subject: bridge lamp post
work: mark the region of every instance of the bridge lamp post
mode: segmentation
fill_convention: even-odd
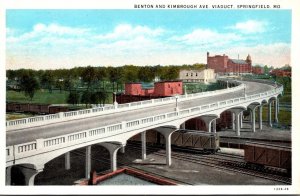
[[[175,96],[176,102],[176,108],[175,109],[177,113],[179,111],[178,104],[178,95]]]
[[[114,94],[114,105],[116,108],[118,104],[116,98],[116,92],[112,93]]]

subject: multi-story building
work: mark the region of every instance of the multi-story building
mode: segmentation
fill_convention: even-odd
[[[284,77],[291,77],[291,70],[276,69],[273,70],[269,73],[272,75]]]
[[[215,82],[215,74],[213,69],[204,69],[200,70],[180,70],[179,77],[179,79],[185,82],[199,82],[204,83],[206,84],[211,82]]]
[[[229,75],[238,75],[251,74],[252,72],[252,62],[251,57],[248,53],[246,60],[235,59],[231,59],[227,56],[225,54],[221,55],[209,56],[209,52],[207,52],[207,68],[216,70],[215,71],[215,73]]]
[[[259,66],[255,66],[257,67],[252,67],[252,73],[258,75],[264,74],[264,68]]]

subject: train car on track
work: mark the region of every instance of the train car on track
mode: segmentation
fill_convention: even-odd
[[[255,142],[246,142],[244,146],[244,153],[245,151],[244,157],[245,161],[249,164],[252,164],[257,166],[260,167],[268,166],[286,169],[287,173],[291,175],[291,147],[275,145],[273,144],[266,144]]]
[[[6,111],[11,112],[27,112],[39,114],[52,114],[60,112],[65,112],[69,111],[67,106],[57,106],[48,104],[44,104],[26,103],[6,103]]]
[[[174,132],[171,137],[171,143],[173,146],[180,147],[196,149],[201,150],[204,152],[214,153],[218,151],[220,148],[220,140],[219,136],[215,133],[205,132],[207,131],[189,130],[179,130],[175,132]],[[165,143],[165,142],[164,138],[163,140],[162,138],[161,143]]]
[[[180,147],[181,150],[185,149],[189,149],[200,150],[203,152],[208,153],[213,153],[217,152],[220,148],[220,139],[218,135],[214,133],[210,133],[205,131],[191,130],[179,130],[175,132],[174,132],[171,137],[171,143],[173,147],[177,147],[178,151]],[[165,144],[165,139],[159,132],[152,130],[148,130],[146,136],[146,141],[148,145],[160,145]],[[141,138],[140,134],[138,134],[130,139],[130,141],[135,142],[140,142]]]

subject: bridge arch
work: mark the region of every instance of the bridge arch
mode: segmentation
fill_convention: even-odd
[[[37,168],[37,166],[33,164],[29,163],[25,163],[23,164],[17,164],[6,168],[6,185],[34,185],[34,181],[35,177],[38,173],[42,172],[44,170],[41,168]]]

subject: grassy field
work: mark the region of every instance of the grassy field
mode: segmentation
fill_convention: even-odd
[[[12,92],[11,90],[6,92],[6,101],[10,102],[29,103],[51,104],[66,104],[66,102],[69,92],[67,91],[63,91],[55,90],[51,93],[50,94],[48,90],[40,90],[36,92],[31,102],[30,99],[24,95],[24,93],[13,91]],[[107,104],[112,103],[112,97],[111,93],[108,94],[109,98],[106,101]]]
[[[7,91],[6,98],[7,101],[10,102],[30,103],[34,103],[57,104],[65,104],[68,94],[68,92],[64,91],[60,92],[58,91],[54,91],[51,93],[48,92],[48,90],[40,90],[36,92],[31,102],[30,99],[24,95],[24,93],[13,91]]]
[[[186,88],[186,90],[188,94],[193,93],[195,93],[207,91],[211,91],[216,90],[224,88],[217,83],[206,84],[200,83],[184,83],[184,85]]]
[[[35,115],[31,114],[25,113],[27,114],[23,113],[6,113],[6,120],[13,120],[22,118],[26,118],[34,116]]]
[[[291,121],[292,115],[291,111],[280,110],[278,114],[278,118],[279,124],[286,126],[287,126],[291,125]],[[263,113],[262,118],[263,116],[263,121],[267,121],[268,119],[268,109],[265,105],[263,108]],[[273,106],[272,108],[272,120],[274,120],[274,111],[275,113]]]

